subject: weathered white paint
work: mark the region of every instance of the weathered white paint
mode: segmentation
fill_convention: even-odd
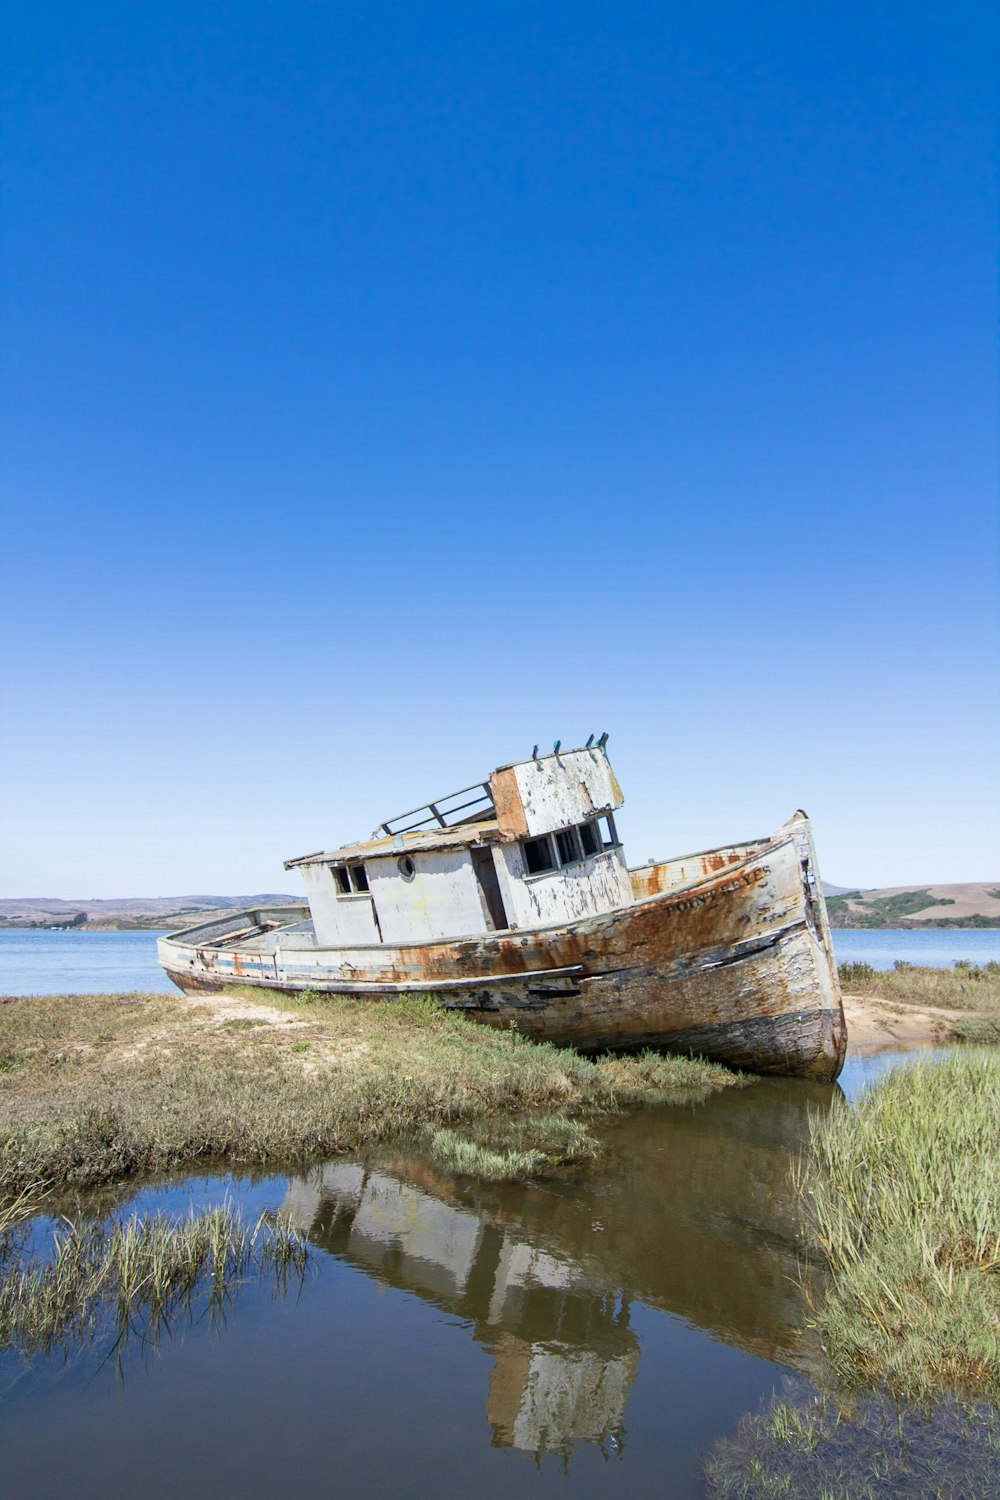
[[[728,866],[743,861],[766,843],[768,839],[759,839],[754,841],[690,855],[663,862],[650,861],[645,865],[633,868],[629,871],[637,900],[696,883],[719,872]]]
[[[405,880],[399,872],[399,854],[367,861],[366,866],[384,943],[430,940],[485,933],[490,929],[468,847],[452,850],[407,853],[415,868],[413,879]]]
[[[632,904],[634,899],[632,885],[623,850],[619,848],[604,851],[590,858],[554,871],[536,875],[527,874],[520,844],[504,844],[495,847],[495,857],[502,894],[510,922],[519,928],[529,928],[578,919]]]
[[[318,942],[322,947],[338,947],[347,945],[379,943],[379,935],[370,897],[361,895],[340,896],[331,868],[326,864],[302,865],[301,870]]]
[[[596,746],[559,755],[549,755],[519,763],[508,769],[513,771],[528,836],[535,836],[585,821],[591,816],[619,808],[623,802],[622,794],[605,752]]]
[[[313,921],[310,919],[279,930],[274,936],[275,944],[275,951],[279,953],[301,949],[315,950],[317,946],[317,939]]]

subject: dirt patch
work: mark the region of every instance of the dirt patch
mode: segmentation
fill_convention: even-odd
[[[967,1017],[968,1013],[936,1007],[906,1005],[879,997],[844,994],[843,1000],[850,1050],[857,1052],[867,1052],[894,1048],[898,1046],[936,1045],[951,1039],[954,1034],[954,1023]]]
[[[241,996],[228,994],[198,994],[184,994],[183,1001],[193,1012],[202,1011],[212,1018],[210,1024],[221,1025],[234,1020],[250,1020],[285,1030],[309,1028],[311,1023],[304,1019],[299,1019],[276,1007],[251,1001]]]

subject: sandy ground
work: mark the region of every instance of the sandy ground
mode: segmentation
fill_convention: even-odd
[[[317,1035],[314,1023],[306,1018],[298,1018],[274,1006],[256,1002],[242,996],[193,992],[184,992],[182,998],[195,1014],[208,1018],[208,1026],[217,1028],[232,1020],[248,1021],[284,1032],[305,1031],[313,1043],[312,1056],[300,1058],[303,1074],[313,1076],[322,1062],[348,1065],[370,1051],[366,1041],[347,1038],[329,1038]]]
[[[947,1040],[951,1033],[951,1022],[970,1013],[933,1007],[920,1007],[901,1004],[874,997],[845,994],[842,999],[847,1023],[849,1048],[855,1052],[867,1052],[904,1046],[935,1045]]]
[[[284,1029],[308,1028],[311,1023],[267,1004],[253,1002],[241,996],[192,992],[183,992],[183,1001],[194,1010],[199,1010],[211,1014],[215,1019],[216,1024],[235,1019],[255,1021]]]

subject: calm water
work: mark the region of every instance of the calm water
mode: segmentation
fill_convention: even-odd
[[[156,961],[156,940],[161,932],[119,932],[27,931],[0,932],[0,993],[9,995],[149,991],[177,993]]]
[[[0,993],[18,995],[30,994],[93,993],[136,990],[172,992],[173,988],[156,962],[156,932],[119,932],[17,931],[0,933]],[[840,930],[832,934],[838,962],[864,960],[879,968],[890,968],[898,960],[934,966],[949,966],[957,959],[969,959],[977,963],[1000,959],[1000,930],[972,929],[967,930],[901,931]]]
[[[949,967],[957,960],[969,960],[978,964],[1000,960],[1000,929],[868,930],[843,929],[832,932],[837,962],[866,961],[877,969],[889,969],[898,961],[932,967]]]
[[[808,1111],[844,1107],[836,1089],[768,1079],[713,1098],[700,1107],[647,1111],[610,1124],[601,1165],[557,1181],[488,1189],[444,1176],[406,1148],[373,1161],[336,1160],[303,1175],[254,1182],[215,1178],[141,1192],[128,1207],[182,1212],[230,1196],[253,1214],[267,1208],[287,1211],[317,1252],[303,1285],[283,1297],[253,1282],[239,1289],[223,1326],[181,1325],[154,1350],[129,1347],[118,1371],[107,1347],[25,1361],[17,1354],[0,1355],[0,1442],[6,1493],[48,1497],[286,1496],[291,1493],[438,1500],[443,1496],[588,1495],[691,1499],[703,1495],[703,1456],[792,1371],[809,1375],[820,1354],[803,1328],[806,1311],[795,1280],[800,1239],[786,1170],[806,1135]]]

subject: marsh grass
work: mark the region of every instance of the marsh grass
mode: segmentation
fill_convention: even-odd
[[[51,1256],[25,1258],[14,1251],[0,1283],[0,1346],[17,1347],[25,1354],[107,1335],[116,1347],[129,1339],[153,1340],[179,1316],[220,1315],[231,1301],[241,1279],[269,1276],[280,1286],[303,1273],[309,1253],[305,1244],[284,1220],[261,1218],[251,1229],[229,1207],[221,1207],[174,1224],[162,1216],[82,1226],[63,1220],[53,1232]]]
[[[25,1186],[9,1199],[0,1200],[0,1255],[4,1245],[8,1244],[13,1231],[24,1223],[36,1212],[44,1190],[41,1184],[32,1183]]]
[[[270,1007],[270,1015],[236,1027],[232,1016],[160,995],[43,997],[0,1003],[0,1049],[12,1064],[0,1077],[0,1181],[7,1196],[34,1182],[90,1186],[210,1160],[258,1166],[340,1153],[413,1133],[426,1126],[446,1128],[485,1118],[585,1114],[645,1101],[696,1101],[717,1089],[749,1081],[715,1065],[649,1054],[595,1060],[471,1023],[425,1000],[378,1002],[317,995],[290,996],[252,990],[241,997],[249,1005]]]
[[[878,998],[905,1005],[928,1006],[979,1013],[1000,1020],[1000,963],[993,961],[980,966],[961,960],[949,968],[924,967],[899,962],[890,970],[878,970],[866,962],[843,963],[838,968],[843,990],[855,995]]]
[[[799,1171],[798,1185],[829,1272],[815,1312],[832,1368],[840,1379],[887,1385],[897,1393],[924,1400],[945,1389],[1000,1402],[1000,1054],[984,1050],[959,1053],[940,1062],[923,1062],[891,1074],[862,1096],[854,1109],[829,1112],[811,1123],[811,1152]]]
[[[825,1395],[817,1395],[801,1382],[791,1382],[756,1415],[743,1418],[735,1438],[719,1442],[705,1464],[708,1493],[720,1500],[971,1500],[1000,1493],[1000,1414],[997,1409],[944,1400],[922,1410],[899,1405],[884,1397],[866,1397],[845,1410]]]
[[[546,1161],[544,1154],[534,1149],[494,1149],[464,1138],[449,1130],[439,1130],[432,1135],[429,1144],[429,1154],[432,1161],[444,1170],[457,1175],[470,1175],[486,1181],[510,1181],[536,1175],[539,1167]]]
[[[23,1242],[22,1231],[32,1217],[38,1210],[44,1194],[43,1184],[32,1183],[25,1186],[8,1198],[0,1197],[0,1285],[17,1255]]]

